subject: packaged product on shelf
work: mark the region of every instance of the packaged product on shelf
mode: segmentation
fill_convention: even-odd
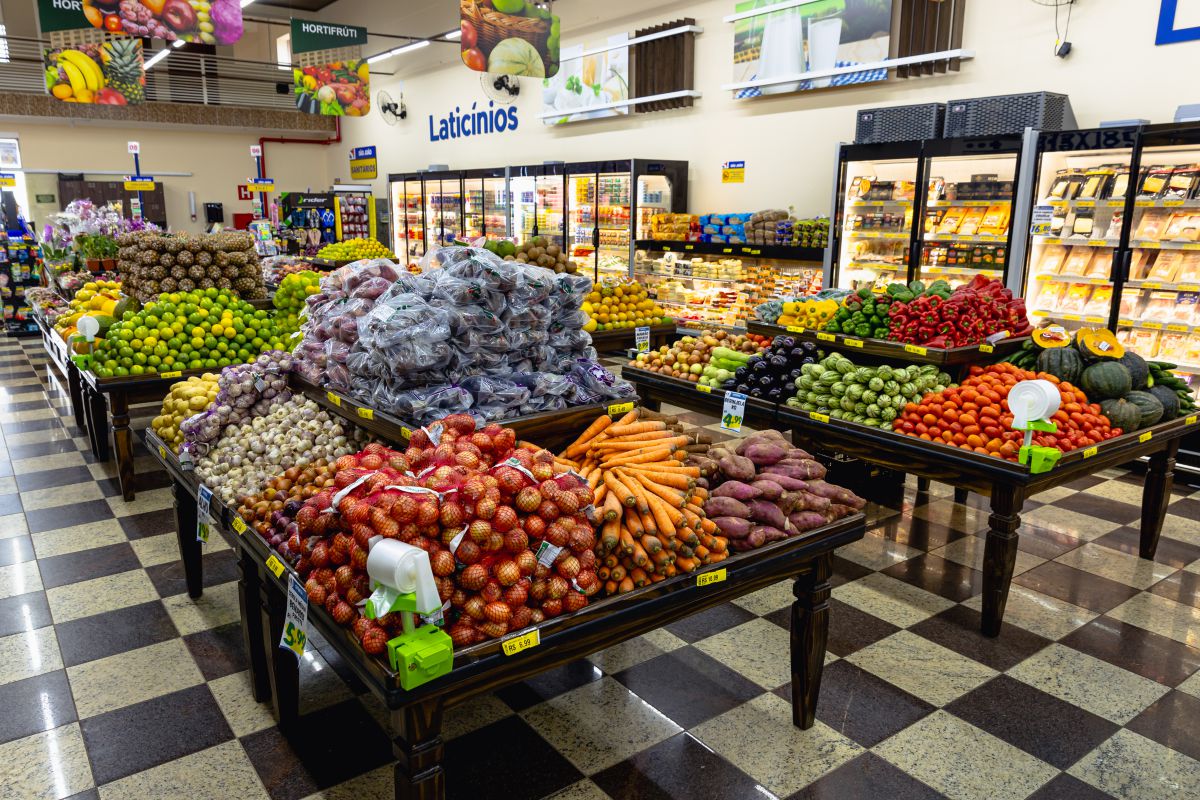
[[[1138,311],[1144,294],[1139,290],[1135,288],[1126,287],[1122,293],[1122,297],[1119,309],[1119,316],[1122,318],[1132,318],[1138,316]]]
[[[1198,307],[1197,303],[1200,299],[1200,295],[1194,292],[1179,292],[1169,322],[1191,325],[1200,324],[1200,318],[1197,314]]]
[[[1095,251],[1091,248],[1083,246],[1076,246],[1071,248],[1070,252],[1063,266],[1062,271],[1062,275],[1078,276],[1082,277],[1086,275],[1089,266],[1095,255]]]
[[[1163,236],[1163,240],[1180,241],[1196,241],[1200,233],[1200,216],[1189,212],[1177,212],[1171,217],[1166,226]]]
[[[1147,280],[1169,283],[1174,282],[1183,260],[1183,252],[1175,250],[1160,252],[1146,276]]]
[[[1133,239],[1157,241],[1161,239],[1171,215],[1168,211],[1157,209],[1151,209],[1144,213],[1133,236]]]
[[[1176,276],[1176,282],[1189,284],[1200,283],[1200,252],[1189,251],[1184,254]]]
[[[1153,250],[1137,249],[1133,251],[1133,256],[1130,267],[1130,278],[1134,280],[1143,280],[1147,279],[1148,274],[1159,251]]]
[[[1082,314],[1089,298],[1092,292],[1092,286],[1085,284],[1071,284],[1058,310],[1062,313]]]
[[[1109,226],[1104,235],[1105,238],[1110,240],[1119,239],[1123,225],[1123,211],[1115,211],[1110,220]]]
[[[1149,301],[1141,314],[1141,320],[1149,322],[1160,322],[1170,316],[1175,306],[1176,296],[1175,292],[1159,291],[1151,291],[1149,297]]]
[[[1037,308],[1041,311],[1052,311],[1057,310],[1058,306],[1061,302],[1067,290],[1067,284],[1059,282],[1046,281],[1042,283],[1037,296],[1036,303]]]
[[[1096,286],[1083,309],[1083,314],[1094,315],[1107,315],[1113,292],[1112,285]]]
[[[1186,360],[1189,335],[1181,333],[1168,332],[1162,334],[1160,340],[1156,358],[1161,360],[1177,362]]]
[[[1085,272],[1082,273],[1084,277],[1096,279],[1108,279],[1111,273],[1113,254],[1111,250],[1106,249],[1100,250],[1099,248],[1090,261]]]

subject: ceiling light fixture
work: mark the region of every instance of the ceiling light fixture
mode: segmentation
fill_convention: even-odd
[[[417,50],[430,45],[430,40],[419,40],[392,50],[372,56],[367,59],[367,64],[372,64],[390,57]]]
[[[165,48],[155,54],[144,63],[144,71],[147,71],[164,59],[170,54],[172,48],[178,48],[183,46],[185,42],[181,40],[176,40],[171,44],[171,48]]]
[[[448,40],[458,40],[461,38],[462,32],[461,28],[458,28],[447,32],[436,38]]]

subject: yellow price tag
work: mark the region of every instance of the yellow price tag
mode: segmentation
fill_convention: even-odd
[[[1139,435],[1138,439],[1139,443],[1144,443],[1152,439],[1153,433],[1152,431],[1147,431]]]
[[[1181,284],[1176,287],[1178,291],[1189,292],[1200,292],[1200,285]]]
[[[1077,208],[1095,208],[1095,200],[1081,200],[1077,202]]]
[[[695,385],[697,390],[704,393],[711,393],[713,389],[709,386],[704,384],[699,384]]]
[[[810,412],[810,418],[816,421],[824,423],[828,423],[830,421],[830,417],[827,415],[815,412]]]
[[[832,342],[836,340],[836,336],[834,334],[827,332],[818,332],[817,335],[818,340]]]
[[[979,351],[982,353],[994,353],[994,346],[989,343],[984,343],[979,345]]]
[[[366,420],[373,420],[374,414],[374,410],[369,408],[357,407],[356,412],[357,416]]]
[[[1185,424],[1190,425],[1196,424],[1199,418],[1197,415],[1190,415],[1185,419]]]
[[[1145,282],[1141,284],[1141,288],[1152,289],[1162,289],[1162,284],[1158,282]]]
[[[727,576],[727,570],[723,568],[696,575],[696,583],[697,587],[701,587],[725,581]]]
[[[243,518],[239,515],[234,515],[231,525],[235,531],[240,535],[244,534],[247,528],[247,525]]]
[[[538,630],[534,629],[523,635],[512,637],[502,640],[502,651],[507,656],[512,656],[525,650],[538,646],[540,643],[540,635]]]
[[[170,378],[176,378],[181,376],[181,371],[170,371],[166,372],[160,373],[160,377],[169,379]]]
[[[1073,314],[1063,314],[1062,318],[1069,321],[1082,321],[1082,316]]]
[[[1163,207],[1182,207],[1186,201],[1182,200],[1165,200],[1161,203]]]
[[[340,407],[341,405],[341,398],[337,395],[331,391],[327,391],[326,396],[328,401],[335,406]]]
[[[1135,324],[1132,320],[1122,319],[1118,321],[1118,325],[1123,326],[1132,326]]]
[[[1175,332],[1186,332],[1190,330],[1190,328],[1188,325],[1180,324],[1168,324],[1166,327],[1167,330]]]
[[[1098,446],[1092,446],[1083,450],[1083,458],[1087,459],[1097,455],[1098,451]]]
[[[905,352],[922,356],[927,355],[927,348],[920,346],[911,344],[907,344],[903,347]]]
[[[1142,325],[1144,328],[1151,329],[1160,330],[1164,327],[1162,323],[1154,322],[1143,322]]]
[[[411,430],[406,427],[401,427],[401,436],[406,440],[411,439],[411,434],[412,434]]]
[[[633,401],[628,402],[612,404],[608,406],[608,415],[611,416],[623,415],[629,412],[633,409],[634,405]]]
[[[159,444],[158,451],[161,458],[166,459],[167,457],[167,452],[165,446]]]
[[[851,338],[844,339],[844,344],[849,347],[862,349],[864,345],[863,340],[859,339]]]
[[[1154,241],[1146,241],[1134,246],[1139,247],[1143,249],[1160,249],[1161,245],[1160,242]]]
[[[277,578],[281,577],[285,570],[284,564],[273,554],[266,559],[265,565]]]
[[[786,327],[787,331],[791,333],[804,333],[806,329],[802,326],[794,326],[790,325]]]

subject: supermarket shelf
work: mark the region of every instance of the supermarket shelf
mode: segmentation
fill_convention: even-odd
[[[1079,246],[1102,247],[1116,247],[1120,244],[1118,239],[1090,239],[1082,237],[1059,237],[1035,235],[1033,238],[1036,243],[1049,246],[1054,245]]]
[[[1011,205],[1012,201],[1011,198],[997,198],[995,199],[973,200],[951,200],[931,201],[927,203],[927,207],[932,208],[967,207],[988,207],[996,205]]]
[[[978,274],[993,274],[998,275],[1003,272],[1003,267],[983,268],[959,267],[951,267],[929,266],[922,265],[919,269],[924,273],[936,275],[941,274],[973,275]]]
[[[1032,314],[1052,319],[1065,321],[1091,324],[1096,325],[1106,325],[1108,318],[1104,316],[1084,314],[1068,314],[1043,310],[1039,310],[1032,311]]]
[[[633,274],[636,276],[640,276],[657,278],[704,281],[704,282],[726,284],[742,284],[747,282],[740,279],[720,279],[685,275],[644,272],[635,270]]]
[[[1100,200],[1090,199],[1058,200],[1053,200],[1049,201],[1044,204],[1055,208],[1072,209],[1103,208],[1123,208],[1126,202],[1124,198],[1119,199],[1104,199]]]
[[[909,240],[912,233],[907,231],[887,232],[861,231],[855,230],[847,230],[845,233],[846,238],[853,239],[876,240],[885,240],[900,241]]]
[[[656,252],[680,252],[707,255],[728,255],[798,261],[821,262],[825,251],[821,248],[807,247],[794,247],[782,245],[757,245],[657,240],[635,240],[636,250]]]
[[[853,269],[872,270],[880,272],[907,272],[907,266],[893,264],[862,262],[851,262],[844,266],[847,269]]]
[[[1152,281],[1138,280],[1128,280],[1125,285],[1129,288],[1137,288],[1151,290],[1160,290],[1186,292],[1200,292],[1200,284],[1188,284],[1164,283]]]
[[[1079,283],[1091,285],[1111,285],[1111,281],[1106,278],[1101,278],[1087,277],[1071,274],[1039,274],[1035,276],[1035,280],[1065,283]]]
[[[1150,199],[1137,199],[1134,203],[1135,208],[1200,208],[1200,199],[1178,200]]]
[[[859,353],[885,359],[890,359],[903,363],[925,363],[943,366],[957,366],[1001,358],[1021,348],[1029,337],[1019,337],[1003,339],[993,344],[982,343],[977,345],[953,348],[927,348],[885,340],[850,336],[823,331],[807,330],[796,326],[784,327],[751,321],[747,327],[750,332],[765,336],[785,335],[816,342],[821,346],[841,351]]]
[[[744,325],[734,325],[716,322],[699,320],[677,320],[677,333],[680,335],[700,335],[705,329],[714,328],[719,328],[736,333],[746,333],[748,328]]]
[[[1136,249],[1154,249],[1173,250],[1200,251],[1200,242],[1182,241],[1130,240],[1130,247]]]
[[[1180,323],[1166,323],[1154,321],[1147,321],[1127,319],[1118,319],[1118,327],[1128,327],[1138,329],[1161,331],[1167,331],[1177,333],[1188,333],[1200,330],[1200,325],[1191,325]]]
[[[1003,243],[1007,242],[1008,238],[1007,234],[1000,235],[992,234],[964,235],[956,234],[934,234],[921,237],[923,242],[979,243]]]
[[[847,202],[847,207],[852,208],[867,208],[890,207],[910,207],[914,204],[912,200],[884,200],[880,201],[860,200]]]

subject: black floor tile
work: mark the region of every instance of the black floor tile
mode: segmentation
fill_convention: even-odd
[[[1190,519],[1200,519],[1200,499],[1182,498],[1173,501],[1168,508],[1168,513]],[[1176,488],[1179,488],[1178,479],[1176,483]]]
[[[57,556],[40,559],[39,564],[43,585],[48,589],[141,568],[141,564],[128,541],[116,544],[109,545]]]
[[[35,533],[113,518],[114,516],[108,503],[103,500],[76,502],[68,505],[26,512],[27,525],[30,532]]]
[[[94,481],[93,476],[86,466],[74,466],[33,472],[25,472],[16,476],[17,488],[23,492]]]
[[[927,786],[873,753],[868,752],[857,757],[825,775],[797,793],[790,796],[787,800],[886,800],[942,800],[944,795]]]
[[[18,493],[0,495],[0,516],[21,513],[23,509],[20,501],[20,497]]]
[[[959,604],[913,626],[909,630],[933,642],[999,671],[1004,671],[1019,663],[1050,644],[1050,640],[1015,626],[1005,626],[1004,635],[997,637],[985,637],[980,634],[981,613]]]
[[[101,800],[98,789],[93,788],[70,796],[63,800]]]
[[[763,689],[732,669],[694,648],[686,647],[664,654],[615,674],[616,679],[682,728],[690,728],[727,711],[763,693]]]
[[[1015,577],[1012,581],[1017,584],[1099,613],[1112,609],[1139,593],[1139,589],[1057,562],[1049,561]]]
[[[1200,558],[1200,547],[1165,536],[1160,536],[1153,561],[1180,569]],[[1094,543],[1114,549],[1124,553],[1139,556],[1140,531],[1137,527],[1124,526],[1095,539]]]
[[[668,631],[689,643],[698,641],[729,629],[755,618],[754,614],[732,603],[727,603],[706,610],[665,626]]]
[[[239,621],[182,637],[205,679],[210,681],[250,668],[243,641],[242,625]]]
[[[1149,589],[1150,592],[1193,607],[1200,608],[1200,574],[1181,570],[1156,584]]]
[[[519,683],[498,690],[494,693],[511,708],[518,712],[568,691],[602,678],[603,672],[585,659],[579,659],[566,665],[552,669]]]
[[[1000,675],[949,704],[946,710],[977,727],[1061,769],[1066,769],[1116,732],[1120,726],[1005,675]]]
[[[1061,773],[1025,800],[1113,800],[1112,796],[1066,773]]]
[[[827,648],[831,653],[843,657],[866,647],[896,632],[899,628],[883,620],[861,611],[832,597],[828,602],[830,610],[829,616],[830,622]]]
[[[895,564],[883,570],[884,574],[956,602],[961,602],[982,591],[982,573],[970,567],[925,552],[925,554]]]
[[[1176,686],[1200,668],[1200,650],[1136,626],[1105,616],[1101,616],[1072,632],[1062,639],[1063,644],[1165,685]]]
[[[161,602],[152,601],[56,625],[56,631],[63,662],[68,667],[154,644],[178,637],[178,632]]]
[[[935,707],[846,661],[840,660],[824,666],[816,718],[868,749],[933,712]],[[786,687],[786,699],[791,702],[790,682]]]
[[[77,451],[78,449],[72,439],[58,439],[30,444],[13,446],[9,448],[10,458],[14,460],[45,457],[52,455]]]
[[[371,770],[392,760],[391,741],[357,700],[349,700],[302,716],[291,736],[286,736],[277,728],[270,728],[250,735],[240,740],[272,800],[297,800]],[[461,769],[468,772],[473,769],[469,761],[463,761]],[[496,775],[480,775],[480,781],[496,780]],[[447,778],[451,780],[454,771],[447,768]]]
[[[1078,491],[1082,491],[1104,483],[1106,479],[1097,475],[1085,475],[1066,484],[1065,487]]]
[[[684,731],[592,777],[593,781],[611,797],[626,800],[677,800],[681,798],[743,798],[762,797],[754,780]]]
[[[1055,501],[1053,506],[1069,510],[1096,518],[1125,525],[1136,522],[1140,518],[1141,506],[1123,502],[1097,494],[1081,492]]]
[[[512,716],[447,742],[445,747],[446,797],[479,800],[530,800],[549,796],[583,778],[582,773],[519,717]]]
[[[137,473],[134,484],[136,491],[140,492],[169,487],[173,483],[170,475],[164,471]],[[105,497],[115,497],[122,494],[118,478],[106,478],[96,481]]]
[[[907,514],[888,519],[867,533],[925,551],[930,551],[940,547],[971,534],[975,531],[964,531],[942,524],[914,518]]]
[[[26,535],[4,539],[0,539],[0,566],[7,566],[34,560],[36,556],[30,537]]]
[[[118,518],[119,522],[127,537],[132,540],[168,533],[176,532],[176,521],[174,509],[168,508]]]
[[[0,686],[0,708],[4,709],[0,716],[0,744],[58,727],[74,721],[77,717],[73,697],[65,671],[58,670]]]
[[[0,599],[0,637],[47,626],[53,623],[44,591],[37,591]]]
[[[208,748],[235,738],[207,685],[200,685],[86,719],[80,723],[84,739],[91,761],[95,784],[101,785]]]
[[[24,422],[0,424],[0,430],[6,436],[15,434],[62,429],[62,425],[59,419],[55,418],[35,420]],[[0,376],[0,384],[4,379]]]
[[[835,555],[832,559],[832,572],[830,580],[831,589],[842,585],[853,581],[872,573],[871,569]]]
[[[1137,717],[1127,724],[1127,728],[1191,758],[1200,760],[1200,699],[1179,691],[1172,691],[1147,708]]]
[[[203,574],[203,587],[210,587],[237,580],[239,576],[237,565],[237,554],[233,549],[227,549],[204,555],[201,559]],[[182,559],[172,561],[147,567],[146,571],[160,596],[164,598],[183,593],[187,591]]]

